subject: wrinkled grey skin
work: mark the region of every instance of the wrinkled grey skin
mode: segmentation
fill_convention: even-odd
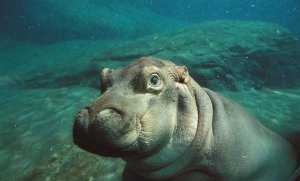
[[[268,181],[286,181],[292,175],[296,168],[296,156],[290,144],[282,138],[266,128],[237,104],[207,89],[201,87],[190,77],[186,68],[177,66],[170,62],[152,58],[141,58],[133,64],[118,70],[104,69],[101,73],[101,89],[102,95],[92,102],[77,115],[73,128],[73,136],[75,144],[88,151],[101,156],[120,157],[127,162],[123,175],[123,180],[206,180],[251,181],[255,180]],[[160,81],[151,81],[151,77],[157,75]]]

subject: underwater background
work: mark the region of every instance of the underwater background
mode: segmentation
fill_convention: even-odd
[[[192,77],[203,87],[207,87],[236,101],[248,109],[267,127],[284,136],[300,134],[300,1],[296,0],[181,0],[51,0],[0,0],[0,179],[7,180],[119,180],[125,163],[119,159],[104,158],[85,152],[74,145],[72,139],[72,126],[76,113],[83,107],[100,94],[99,87],[100,83],[99,76],[100,70],[105,67],[115,68],[127,65],[139,57],[148,56],[171,60],[177,64],[187,66]]]

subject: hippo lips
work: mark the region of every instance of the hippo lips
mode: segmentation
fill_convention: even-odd
[[[73,139],[74,143],[83,149],[88,151],[92,153],[104,156],[116,157],[128,155],[133,151],[138,151],[138,138],[140,134],[141,130],[141,124],[138,118],[136,117],[132,120],[124,119],[120,113],[114,109],[106,109],[98,113],[92,121],[89,117],[89,111],[86,109],[82,109],[76,117],[73,127]],[[125,123],[135,123],[135,125]]]

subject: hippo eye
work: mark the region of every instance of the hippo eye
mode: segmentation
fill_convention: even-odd
[[[150,85],[155,86],[159,86],[160,84],[160,77],[156,74],[152,74],[150,77]]]

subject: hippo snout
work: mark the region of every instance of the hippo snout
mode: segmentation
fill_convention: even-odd
[[[80,111],[76,117],[73,127],[73,139],[75,144],[84,149],[93,153],[98,154],[105,156],[107,153],[109,156],[113,156],[114,152],[128,146],[128,140],[130,140],[130,145],[135,140],[137,136],[127,135],[135,128],[130,128],[131,123],[126,119],[122,118],[125,116],[113,109],[105,109],[96,114],[92,119],[89,109],[84,108]],[[133,138],[133,140],[128,138],[128,137]]]
[[[121,132],[122,132],[124,121],[122,118],[121,114],[120,114],[116,111],[112,109],[105,109],[98,113],[92,121],[90,122],[88,130],[91,137],[96,138],[97,138],[100,143],[106,142],[106,144],[111,144],[115,139],[119,137]]]
[[[106,109],[101,111],[92,118],[88,109],[82,109],[78,114],[75,119],[75,121],[73,127],[73,133],[74,141],[77,145],[77,142],[87,137],[100,138],[94,141],[101,142],[106,141],[106,139],[112,139],[109,137],[117,136],[119,131],[118,128],[122,119],[121,115],[114,110],[110,109]],[[80,141],[78,144],[81,144]]]

